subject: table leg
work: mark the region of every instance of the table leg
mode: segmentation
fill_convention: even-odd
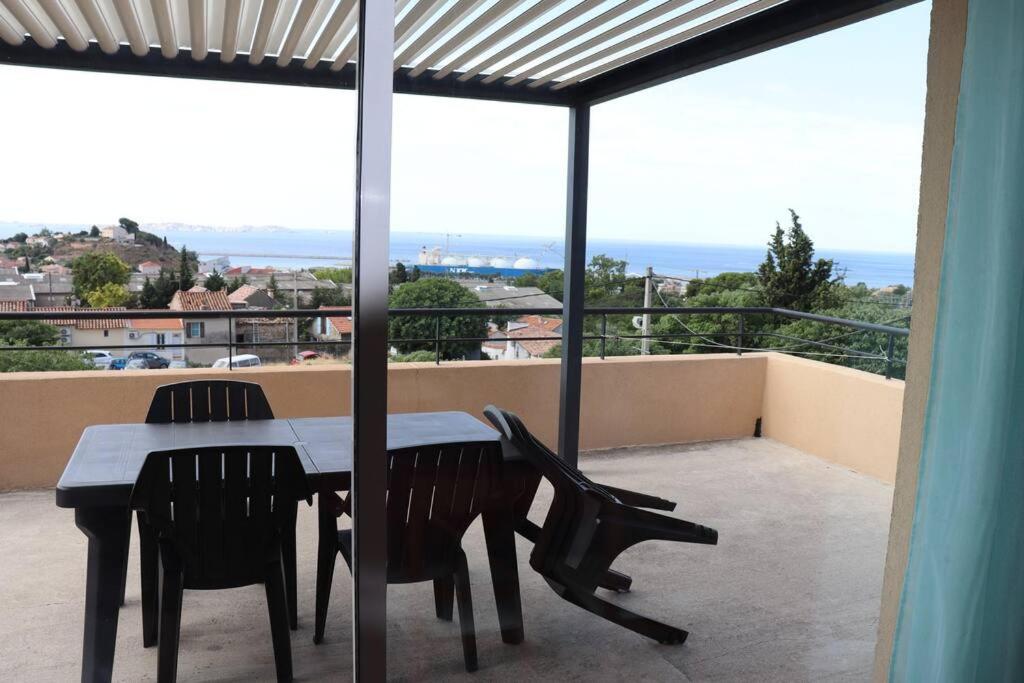
[[[502,637],[504,643],[517,644],[523,642],[524,634],[514,527],[514,512],[509,506],[486,511],[482,516],[489,562]]]
[[[120,596],[119,605],[123,607],[125,600],[125,596],[129,561],[131,532],[133,515],[130,509],[128,512],[126,536],[124,546],[122,571],[120,589]]]
[[[84,631],[81,680],[90,683],[112,680],[112,673],[125,558],[128,541],[128,528],[125,522],[125,507],[91,507],[75,509],[76,526],[88,537],[88,558],[86,584]]]

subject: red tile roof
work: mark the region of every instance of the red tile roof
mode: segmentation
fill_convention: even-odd
[[[516,343],[525,350],[533,357],[541,357],[553,348],[560,342],[561,336],[542,327],[527,326],[512,330],[507,333],[507,337],[517,340]],[[553,341],[533,340],[519,340],[524,337],[550,337]]]
[[[248,298],[261,290],[249,284],[243,284],[228,295],[228,300],[232,303],[238,303],[242,304],[246,303]]]
[[[326,316],[339,335],[351,334],[353,329],[351,313],[351,306],[339,307],[321,306],[319,310],[346,312],[348,316]]]
[[[223,290],[214,292],[208,291],[187,291],[183,292],[179,290],[175,293],[169,306],[170,310],[183,311],[220,310],[231,310],[231,306],[227,296]]]
[[[123,329],[128,327],[128,321],[123,318],[99,319],[81,319],[56,318],[43,321],[49,324],[66,327],[75,327],[82,330],[91,329]],[[87,311],[120,313],[124,313],[127,309],[123,307],[101,308],[87,308],[68,306],[55,306],[51,307],[37,307],[33,309],[37,311],[57,314],[63,312]]]
[[[28,301],[19,300],[21,301],[0,301],[0,312],[16,312],[29,310]]]
[[[525,324],[529,326],[543,329],[552,332],[558,331],[562,324],[562,319],[544,317],[539,315],[530,314],[518,317],[517,322]],[[540,335],[529,335],[532,336],[542,336]]]
[[[141,330],[183,329],[183,321],[179,318],[161,318],[157,319],[129,319],[129,324],[132,329]]]

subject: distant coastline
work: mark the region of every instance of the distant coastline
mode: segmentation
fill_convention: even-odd
[[[342,229],[299,229],[276,226],[213,226],[178,223],[142,223],[142,229],[167,238],[168,243],[176,247],[186,246],[205,258],[228,254],[233,265],[271,266],[282,268],[304,268],[344,264],[351,256],[351,231]],[[754,272],[763,259],[766,249],[763,245],[738,246],[598,238],[588,240],[588,258],[601,253],[627,261],[629,272],[640,273],[650,265],[656,273],[684,278],[712,276],[722,272]],[[454,234],[450,236],[436,232],[395,230],[390,235],[390,258],[410,266],[417,263],[421,248],[445,247],[446,239],[451,253],[465,256],[531,258],[543,267],[562,268],[563,252],[562,241],[540,236],[512,235]],[[910,287],[913,282],[914,256],[908,253],[844,250],[818,248],[818,257],[834,259],[850,285],[862,282],[873,288],[902,284]],[[88,225],[0,222],[0,238],[21,231],[31,234],[46,226],[52,231],[85,230]]]

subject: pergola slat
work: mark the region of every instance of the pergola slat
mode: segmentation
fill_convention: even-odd
[[[24,42],[24,38],[20,31],[16,28],[2,15],[0,15],[0,38],[9,45],[16,46],[20,45]]]
[[[35,42],[46,48],[54,48],[57,44],[57,37],[51,31],[23,0],[0,0],[14,18],[32,38]]]
[[[266,51],[267,55],[275,56],[279,55],[281,46],[282,46],[287,32],[297,9],[298,0],[281,0],[269,33]]]
[[[434,49],[427,55],[421,59],[419,64],[413,67],[409,74],[412,78],[418,76],[444,56],[461,49],[464,45],[478,36],[496,22],[525,3],[527,0],[507,0],[506,2],[496,3],[482,13],[453,36],[434,44]]]
[[[178,55],[178,45],[171,7],[169,0],[150,0],[157,29],[161,53],[166,59],[172,59]]]
[[[492,33],[472,47],[452,58],[444,65],[436,71],[433,77],[439,79],[446,77],[456,69],[467,64],[477,57],[501,42],[545,13],[555,8],[561,0],[541,0],[534,5]]]
[[[395,40],[396,48],[400,47],[408,37],[415,33],[419,28],[433,17],[438,9],[448,1],[446,0],[418,0],[417,4],[399,21],[396,27]]]
[[[712,0],[690,10],[678,16],[658,24],[616,43],[612,44],[577,61],[564,64],[555,70],[532,81],[529,86],[535,88],[565,75],[570,74],[593,65],[606,58],[622,52],[632,47],[681,27],[710,13],[734,4],[740,0]],[[567,57],[572,55],[566,53]]]
[[[114,7],[122,27],[128,39],[132,53],[138,56],[146,56],[149,52],[149,46],[139,14],[132,0],[114,0]]]
[[[80,52],[85,50],[88,46],[88,41],[73,21],[63,6],[56,0],[37,0],[40,7],[58,29],[61,35],[71,48]]]
[[[119,49],[119,43],[102,11],[95,0],[75,0],[76,5],[84,18],[104,53],[113,54]]]
[[[586,0],[572,6],[552,19],[478,64],[459,76],[458,80],[465,82],[517,53],[549,35],[561,27],[586,13],[604,2],[606,0]],[[499,77],[507,71],[503,68]]]
[[[553,90],[562,89],[577,82],[582,81],[628,63],[708,32],[761,11],[786,2],[786,0],[758,0],[751,4],[715,18],[678,34],[564,80],[553,86]]]
[[[207,13],[206,0],[189,0],[188,4],[190,47],[191,57],[198,62],[204,60],[208,54],[207,31]]]
[[[544,57],[575,39],[608,24],[624,14],[643,5],[648,0],[628,0],[607,10],[599,15],[588,20],[576,27],[542,45],[492,73],[482,81],[489,84],[504,75],[508,75]]]
[[[241,17],[242,0],[225,0],[224,19],[222,32],[220,60],[224,63],[232,63],[237,56]]]
[[[345,23],[349,21],[354,22],[353,14],[356,7],[356,0],[341,0],[332,13],[323,30],[308,54],[303,66],[307,69],[315,68],[325,53],[329,45],[339,32],[343,24],[351,27],[353,23]]]
[[[451,6],[397,56],[394,62],[394,68],[397,69],[416,60],[420,55],[429,50],[432,43],[438,36],[453,28],[467,16],[477,9],[486,0],[457,0],[455,4]]]
[[[294,19],[278,55],[277,65],[283,67],[287,65],[294,55],[300,38],[306,29],[319,0],[302,0],[295,15]]]
[[[597,34],[567,49],[557,53],[544,61],[530,67],[530,72],[539,75],[560,64],[603,44],[607,43],[624,34],[681,7],[692,2],[692,0],[667,0],[634,17]],[[505,85],[514,85],[530,77],[523,73],[509,80]],[[554,78],[554,76],[546,76],[540,81],[545,82]],[[589,55],[585,59],[592,59]],[[727,0],[731,2],[738,0]]]
[[[248,60],[251,65],[259,65],[265,57],[271,30],[280,5],[280,0],[263,0],[258,19]]]

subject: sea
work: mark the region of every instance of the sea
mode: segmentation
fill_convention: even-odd
[[[233,265],[270,266],[281,268],[304,268],[351,264],[351,231],[337,230],[260,230],[240,231],[163,229],[143,227],[166,238],[170,244],[197,252],[203,259],[227,255]],[[753,272],[765,258],[766,246],[726,246],[630,240],[590,239],[587,246],[587,260],[598,253],[627,261],[627,272],[642,274],[649,265],[658,274],[687,278],[712,276],[724,272]],[[441,233],[413,232],[391,232],[390,259],[410,266],[417,263],[421,248],[447,247],[449,253],[464,256],[531,258],[541,267],[561,268],[563,264],[563,242],[538,236],[463,234],[447,236]],[[817,257],[833,259],[839,272],[844,273],[847,284],[863,283],[872,288],[903,284],[911,287],[913,280],[914,256],[909,253],[833,250],[821,248],[816,252]]]

